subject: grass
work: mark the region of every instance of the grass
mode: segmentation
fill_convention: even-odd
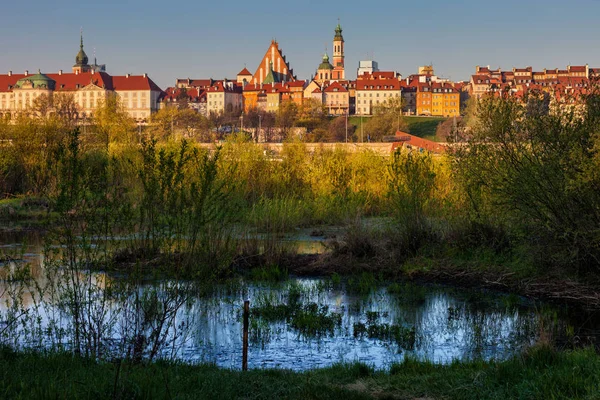
[[[33,197],[13,197],[11,198],[0,199],[0,221],[15,223],[22,227],[43,227],[57,215],[48,211],[48,205],[47,201],[41,198]]]
[[[178,363],[160,362],[150,364],[108,363],[89,360],[62,353],[44,354],[19,354],[0,348],[0,398],[7,399],[159,399],[163,398],[190,399],[250,399],[383,399],[426,398],[463,399],[596,399],[600,397],[600,357],[591,349],[561,352],[542,346],[531,349],[521,356],[502,362],[456,362],[450,365],[438,365],[409,359],[402,363],[393,365],[389,371],[376,371],[363,364],[338,365],[328,368],[298,373],[285,370],[252,370],[245,372],[221,369],[213,365],[194,365]]]
[[[436,130],[439,123],[443,122],[448,118],[442,117],[431,117],[409,116],[405,116],[404,119],[407,125],[407,131],[411,134],[420,137],[432,140],[436,140]],[[361,116],[351,116],[348,120],[349,124],[356,126],[358,135],[360,135]],[[361,122],[365,125],[368,121],[369,117],[363,117]]]
[[[427,117],[409,116],[405,116],[404,119],[408,126],[408,133],[420,137],[427,139],[436,141],[436,131],[438,124],[443,122],[448,118],[438,117]]]

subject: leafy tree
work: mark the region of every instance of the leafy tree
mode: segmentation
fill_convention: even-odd
[[[187,89],[183,88],[180,88],[178,92],[176,97],[177,107],[180,110],[184,110],[189,109],[189,98],[187,93]]]
[[[117,95],[113,94],[108,94],[105,99],[101,101],[98,107],[94,112],[92,122],[97,132],[101,135],[101,140],[105,140],[107,146],[111,143],[128,143],[137,142],[136,131],[136,125],[134,120],[126,110]]]
[[[364,131],[366,135],[369,135],[372,141],[380,141],[387,136],[393,136],[397,130],[407,130],[407,125],[402,116],[402,97],[391,97],[385,102],[374,108],[374,115],[364,124]]]
[[[298,109],[297,104],[290,100],[291,101],[285,101],[280,104],[278,110],[276,114],[275,124],[281,131],[282,136],[284,139],[288,137],[290,129],[295,126],[297,119],[298,113]]]
[[[527,104],[510,97],[481,99],[478,105],[477,123],[472,130],[472,137],[464,147],[459,147],[456,152],[456,176],[463,186],[472,206],[473,214],[476,219],[498,220],[502,218],[541,247],[545,260],[556,265],[567,265],[598,272],[600,268],[600,195],[599,155],[600,97],[598,87],[593,87],[589,95],[579,99],[585,103],[586,113],[580,117],[571,109],[560,109],[550,114],[533,112]]]
[[[327,128],[329,120],[327,116],[327,111],[325,106],[320,102],[315,99],[310,98],[304,100],[302,104],[298,109],[297,120],[297,126],[306,128],[309,133],[313,130],[319,128]]]
[[[354,134],[357,127],[349,123],[346,116],[340,116],[331,121],[329,125],[328,133],[327,137],[327,141],[334,142],[345,142],[347,137],[350,142],[355,140]]]

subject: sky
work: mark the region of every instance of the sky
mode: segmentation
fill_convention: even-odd
[[[454,80],[468,80],[478,64],[504,68],[531,66],[536,70],[586,64],[600,68],[600,0],[548,0],[460,1],[436,0],[409,2],[395,0],[330,2],[326,1],[219,1],[190,0],[170,1],[108,0],[80,4],[71,0],[30,0],[26,3],[7,0],[3,5],[0,26],[0,74],[39,70],[43,72],[70,71],[79,48],[79,33],[83,29],[85,51],[92,63],[95,53],[99,64],[107,64],[107,72],[114,75],[147,73],[163,89],[174,84],[176,78],[233,78],[245,66],[254,73],[272,39],[276,39],[299,79],[308,79],[314,74],[325,50],[331,55],[333,35],[339,17],[345,40],[346,78],[355,78],[359,60],[374,59],[382,70],[397,71],[406,76],[416,72],[419,65],[433,64],[436,75]]]

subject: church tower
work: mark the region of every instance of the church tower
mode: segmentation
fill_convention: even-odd
[[[73,73],[79,73],[88,72],[92,69],[88,64],[88,58],[83,48],[83,37],[81,32],[80,41],[80,49],[76,57],[76,62],[72,69]]]
[[[344,59],[344,40],[342,34],[342,29],[339,21],[335,31],[335,35],[333,41],[333,65],[334,69],[332,75],[332,79],[337,80],[345,80]]]

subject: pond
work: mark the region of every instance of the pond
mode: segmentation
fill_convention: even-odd
[[[597,326],[597,318],[570,314],[567,310],[533,302],[513,295],[461,290],[439,286],[424,286],[408,283],[388,283],[375,279],[370,273],[348,278],[307,278],[291,277],[284,282],[262,283],[238,279],[200,291],[191,291],[175,311],[172,323],[164,332],[164,344],[157,357],[171,357],[190,362],[206,362],[229,368],[240,368],[242,360],[242,312],[244,299],[251,302],[248,363],[250,368],[280,368],[303,370],[329,366],[335,363],[360,361],[378,368],[385,368],[407,357],[439,363],[473,359],[504,359],[516,354],[540,340],[550,340],[563,344],[594,337],[597,333],[587,328]],[[168,297],[165,293],[181,292],[190,282],[140,282],[133,290],[129,288],[126,295],[116,296],[107,301],[102,292],[110,286],[112,292],[122,278],[98,273],[86,273],[96,292],[87,299],[87,306],[104,319],[102,342],[115,354],[125,351],[118,343],[124,343],[133,320],[139,317],[140,308],[132,307],[132,299],[144,297],[148,293],[158,293],[158,300]],[[59,342],[64,349],[72,346],[68,332],[72,316],[46,293],[35,301],[30,289],[21,294],[22,308],[29,310],[35,327],[25,324],[11,331],[13,336],[0,339],[26,347],[52,346]],[[47,278],[39,237],[4,234],[0,239],[0,255],[14,255],[2,262],[0,268],[12,268],[19,263],[28,263],[36,280],[43,283]],[[0,307],[0,321],[9,312],[7,298],[3,298]],[[16,339],[13,335],[22,335],[24,339]]]

